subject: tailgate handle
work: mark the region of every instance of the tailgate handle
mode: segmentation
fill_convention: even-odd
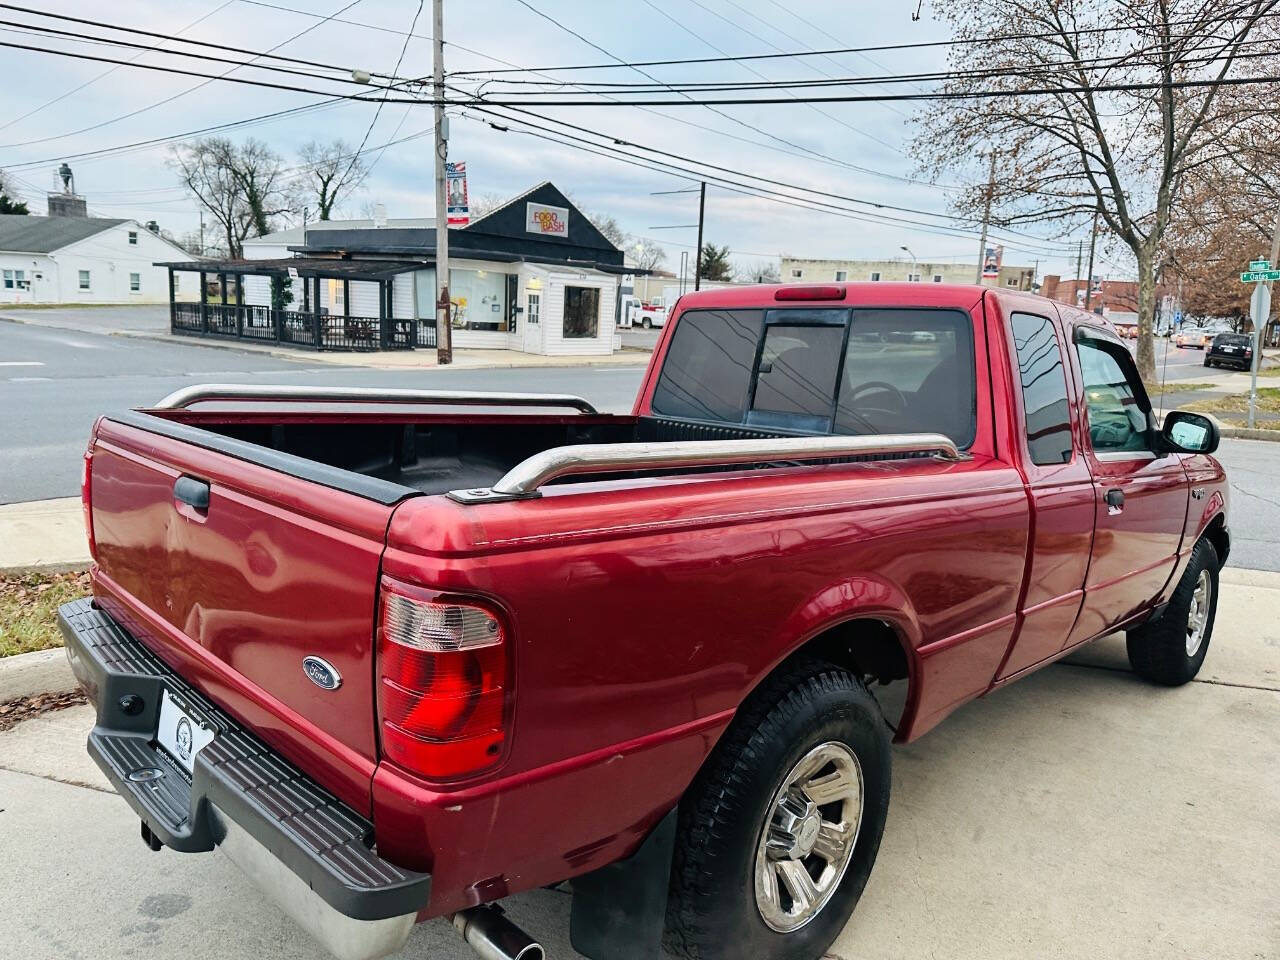
[[[191,477],[183,476],[177,479],[174,484],[174,494],[175,500],[186,504],[197,510],[207,510],[210,502],[210,484]]]

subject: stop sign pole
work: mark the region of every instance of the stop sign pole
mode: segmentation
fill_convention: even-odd
[[[1280,280],[1280,269],[1273,269],[1268,259],[1251,261],[1249,270],[1240,274],[1241,282],[1256,284],[1251,300],[1250,316],[1253,327],[1253,353],[1251,367],[1251,385],[1249,398],[1247,426],[1251,429],[1255,427],[1257,399],[1257,372],[1260,365],[1262,353],[1262,343],[1261,334],[1270,313],[1271,295],[1269,282]]]

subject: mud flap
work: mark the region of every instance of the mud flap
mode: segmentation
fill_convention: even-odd
[[[592,960],[661,960],[663,933],[677,823],[677,810],[673,809],[663,818],[631,857],[576,878],[571,882],[573,895],[570,924],[570,940],[574,949]]]

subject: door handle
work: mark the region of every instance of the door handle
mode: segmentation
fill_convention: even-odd
[[[1122,490],[1113,488],[1107,491],[1105,495],[1105,501],[1108,507],[1108,512],[1113,514],[1121,512],[1123,508],[1125,500],[1124,494]]]
[[[174,484],[174,497],[176,501],[183,503],[197,510],[207,511],[210,503],[210,484],[191,477],[183,476],[177,479]]]

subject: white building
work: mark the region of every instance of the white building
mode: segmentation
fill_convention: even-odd
[[[901,257],[889,259],[822,259],[802,258],[783,255],[781,259],[781,278],[784,283],[874,282],[920,282],[973,284],[976,280],[977,264],[951,261],[934,262]],[[1034,267],[1001,265],[997,268],[998,276],[985,278],[982,285],[1012,290],[1031,291],[1034,287],[1036,271]]]
[[[195,260],[184,250],[132,220],[53,216],[0,215],[0,304],[94,304],[169,303],[168,271],[155,265],[156,261]],[[190,290],[176,290],[177,299],[195,299],[199,293],[195,282],[188,279]]]
[[[275,340],[324,349],[401,349],[409,344],[405,331],[412,325],[416,347],[436,346],[434,220],[407,221],[327,221],[308,225],[304,241],[301,226],[244,243],[244,259],[169,265],[176,277],[184,273],[199,286],[193,274],[224,278],[222,302],[200,310],[174,309],[173,330],[180,333]],[[619,280],[627,273],[622,254],[553,184],[544,182],[463,227],[450,230],[450,288],[452,341],[456,347],[506,349],[548,355],[608,355],[620,346],[616,326]]]

